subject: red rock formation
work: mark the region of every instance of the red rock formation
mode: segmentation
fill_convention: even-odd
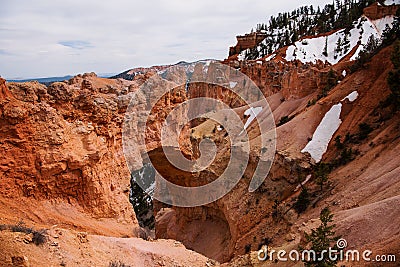
[[[261,42],[266,38],[266,35],[260,32],[255,32],[253,33],[247,34],[243,36],[237,36],[237,43],[234,47],[230,47],[229,56],[235,55],[240,53],[240,52],[249,48],[253,48]]]
[[[297,67],[284,74],[282,78],[282,94],[286,101],[287,100],[298,99],[303,98],[313,93],[317,92],[321,92],[325,86],[327,81],[327,74],[328,70],[319,68],[313,66],[307,65],[302,65],[304,66]]]
[[[386,80],[388,71],[390,50],[386,49],[377,55],[367,69],[355,74],[350,74],[322,100],[316,105],[306,108],[307,100],[313,98],[326,84],[326,73],[330,68],[322,64],[306,65],[268,63],[260,64],[253,62],[241,64],[241,69],[259,84],[267,96],[283,96],[287,100],[272,109],[280,113],[282,109],[291,110],[289,114],[297,115],[292,121],[278,128],[278,151],[269,176],[262,186],[254,193],[248,193],[248,183],[257,162],[257,151],[253,151],[248,167],[243,178],[232,192],[216,202],[205,206],[192,208],[177,208],[163,209],[163,205],[156,205],[156,236],[162,238],[174,238],[180,240],[188,247],[220,261],[228,261],[231,257],[244,254],[248,245],[254,251],[264,238],[272,238],[274,247],[295,240],[287,233],[291,233],[291,225],[296,222],[301,225],[291,207],[297,197],[295,190],[298,185],[298,179],[304,179],[310,171],[310,160],[299,152],[307,143],[324,115],[332,105],[338,103],[352,91],[357,90],[361,95],[355,104],[344,104],[342,120],[344,129],[339,130],[342,136],[346,135],[345,131],[354,131],[362,121],[366,120],[365,114],[372,114],[379,106],[379,99],[386,98],[388,91]],[[155,150],[150,153],[153,161],[161,174],[169,180],[178,184],[188,186],[201,185],[200,181],[213,181],[229,161],[229,156],[224,138],[217,133],[207,133],[206,136],[213,139],[218,146],[217,159],[207,170],[198,174],[185,174],[178,172]],[[275,69],[280,86],[275,89],[270,88],[271,78],[270,69]],[[205,133],[197,134],[197,131],[208,131],[202,124],[192,130],[192,141]],[[331,148],[333,154],[327,153],[325,160],[330,161],[337,157],[337,151]],[[339,72],[346,64],[340,63],[332,69]],[[214,233],[216,228],[227,238],[222,241],[219,235]],[[278,211],[273,209],[275,199],[281,204]],[[274,212],[283,212],[280,219],[274,219]],[[209,92],[207,96],[219,98],[217,92]],[[336,177],[332,176],[331,179],[345,183],[341,176]],[[208,237],[206,228],[213,233],[212,237]],[[388,197],[397,196],[392,190]],[[351,108],[353,109],[352,116],[348,115]],[[301,102],[295,102],[302,98],[306,99]],[[395,137],[392,131],[388,136]],[[191,143],[195,147],[199,142]],[[296,106],[293,113],[292,105]],[[356,162],[349,165],[357,166]],[[300,234],[295,231],[295,236]]]
[[[380,4],[377,2],[364,9],[364,15],[373,20],[379,19],[390,15],[395,15],[399,7],[398,5],[385,6]]]
[[[116,95],[100,95],[94,92],[86,92],[85,98],[79,98],[81,95],[80,84],[55,83],[48,88],[35,82],[28,83],[10,83],[10,89],[18,100],[11,102],[0,101],[0,144],[0,186],[1,190],[0,197],[12,202],[18,199],[31,199],[39,204],[36,206],[16,207],[16,210],[37,209],[48,200],[57,200],[64,203],[74,203],[85,214],[98,218],[107,218],[115,222],[109,226],[109,233],[132,236],[137,225],[133,210],[128,200],[130,174],[124,162],[121,138],[121,120],[118,116]],[[82,230],[97,232],[89,221],[77,223]],[[103,80],[92,75],[87,77],[97,90],[99,84],[105,85]],[[45,222],[58,218],[58,223],[68,222],[67,218],[63,219],[55,212],[47,217]],[[1,96],[12,96],[2,79]],[[107,85],[118,85],[118,82],[110,80]],[[115,227],[119,224],[125,225],[125,230],[122,226]]]
[[[327,73],[330,68],[329,64],[325,64],[321,62],[314,64],[303,64],[299,62],[287,62],[279,58],[267,62],[262,60],[258,61],[234,62],[236,61],[225,62],[231,66],[235,66],[235,64],[239,64],[240,71],[251,78],[264,94],[264,96],[268,97],[281,91],[285,100],[299,99],[309,95],[315,92],[320,92],[325,87],[326,83]]]
[[[76,227],[90,232],[122,236],[136,235],[137,222],[131,205],[128,198],[130,182],[130,172],[126,165],[122,145],[122,123],[133,92],[153,74],[149,73],[134,81],[114,80],[99,78],[94,74],[85,74],[73,78],[68,82],[57,82],[47,87],[36,82],[20,83],[9,83],[10,92],[2,81],[1,97],[12,96],[11,92],[15,95],[16,101],[0,101],[0,177],[0,199],[4,197],[4,203],[12,202],[16,199],[23,199],[22,203],[29,201],[36,202],[36,206],[15,206],[16,210],[26,213],[34,209],[43,210],[39,207],[51,199],[61,203],[68,203],[78,208],[86,216],[104,219],[110,227],[94,227],[97,221],[84,220],[76,223]],[[155,147],[160,146],[160,126],[171,109],[186,99],[184,88],[179,88],[160,99],[160,105],[151,116],[147,137]],[[68,218],[64,218],[52,207],[45,220],[38,220],[46,225],[57,218],[57,223],[72,224]],[[139,155],[147,148],[137,145]],[[182,117],[176,120],[183,121]]]
[[[251,149],[249,165],[236,187],[222,199],[205,206],[189,208],[166,207],[161,203],[155,202],[156,234],[157,238],[172,238],[183,242],[185,246],[222,262],[258,249],[258,245],[271,241],[274,247],[298,247],[304,231],[309,231],[320,209],[328,205],[339,214],[338,228],[354,245],[368,249],[372,246],[388,253],[399,248],[398,217],[400,213],[398,208],[400,184],[399,177],[398,137],[399,123],[398,114],[379,103],[390,94],[386,81],[391,64],[390,59],[391,48],[385,48],[361,70],[351,73],[324,98],[314,105],[307,108],[307,101],[314,98],[326,84],[326,73],[331,67],[320,63],[303,65],[298,62],[285,62],[280,54],[270,62],[229,62],[253,79],[268,98],[276,120],[286,114],[296,116],[289,122],[277,128],[278,148],[270,173],[263,185],[253,193],[248,192],[249,183],[260,156],[260,149]],[[56,83],[48,88],[36,83],[10,83],[9,90],[2,79],[0,85],[0,223],[12,223],[21,218],[48,228],[55,224],[103,235],[120,236],[131,236],[137,223],[127,198],[130,174],[123,157],[121,124],[132,95],[153,73],[137,74],[133,82],[103,79],[91,74],[76,76],[68,82]],[[147,149],[151,160],[161,174],[170,181],[183,186],[198,186],[216,179],[225,168],[231,157],[224,132],[218,133],[207,127],[207,122],[187,125],[180,139],[182,151],[188,158],[197,157],[198,143],[205,135],[217,144],[217,160],[204,171],[197,173],[186,173],[178,170],[169,163],[162,151],[160,141],[160,128],[170,111],[189,98],[204,96],[222,100],[243,116],[243,103],[237,102],[235,96],[216,86],[192,85],[187,92],[181,85],[162,97],[157,90],[149,93],[149,99],[159,100],[147,122],[140,116],[133,118],[147,126],[146,144],[136,143],[133,155],[138,158]],[[355,103],[343,102],[342,124],[335,135],[355,137],[360,123],[366,122],[373,126],[374,132],[363,142],[349,142],[357,153],[356,160],[334,170],[330,177],[332,185],[325,193],[317,189],[312,179],[306,184],[316,196],[313,200],[316,208],[310,208],[302,215],[296,214],[292,208],[298,194],[295,190],[311,171],[311,159],[300,152],[304,147],[327,111],[355,89],[360,95]],[[62,244],[81,247],[86,252],[93,246],[96,254],[102,248],[112,252],[104,243],[110,242],[127,250],[137,248],[120,240],[91,236],[90,241],[99,242],[102,246],[74,244],[71,240]],[[331,142],[323,161],[333,162],[342,155]],[[164,265],[145,252],[146,262],[136,261],[140,264]],[[176,116],[173,130],[179,130],[185,114]],[[249,127],[249,135],[255,139],[261,135],[257,127]],[[342,62],[332,68],[338,73],[352,63]],[[238,258],[243,261],[241,265],[252,265],[253,256]],[[1,250],[10,255],[9,247],[21,248],[8,242]],[[140,242],[147,250],[170,249],[162,246],[155,248]],[[369,230],[377,225],[390,230],[383,232]],[[169,84],[160,78],[154,82],[161,87]],[[209,66],[210,79],[216,79],[213,67]],[[204,75],[203,69],[197,69],[194,75]],[[68,232],[68,238],[81,240]],[[15,95],[15,101],[3,101]],[[181,259],[187,266],[193,263]],[[131,130],[137,135],[142,134],[135,129]]]
[[[82,81],[81,90],[86,90],[84,89],[89,90],[93,90],[93,87],[91,83],[88,79],[85,79]]]
[[[10,99],[14,98],[10,91],[8,89],[6,84],[6,80],[2,78],[0,78],[0,100],[10,98]]]

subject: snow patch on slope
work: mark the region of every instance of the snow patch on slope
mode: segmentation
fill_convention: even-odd
[[[307,176],[305,181],[304,181],[295,188],[294,192],[296,192],[303,186],[312,178],[311,174]]]
[[[232,89],[236,87],[237,83],[238,82],[231,82],[229,83],[230,85],[231,90]]]
[[[327,36],[322,36],[314,38],[301,40],[288,47],[286,53],[286,61],[300,60],[303,63],[315,63],[319,60],[323,62],[327,62],[331,64],[336,64],[347,55],[348,55],[353,48],[360,44],[355,54],[350,60],[355,60],[358,56],[359,52],[361,52],[371,36],[375,38],[380,39],[387,25],[392,28],[394,18],[393,16],[389,16],[376,20],[371,20],[364,16],[363,15],[355,24],[352,30],[347,35],[344,29],[331,34]],[[338,44],[342,42],[341,49],[338,49]]]
[[[252,107],[248,109],[244,112],[244,115],[249,116],[250,116],[247,121],[245,125],[244,124],[244,129],[247,129],[248,127],[252,122],[258,115],[262,110],[264,108],[260,107],[256,107],[254,108]]]
[[[321,161],[323,155],[327,150],[330,141],[342,122],[340,117],[342,106],[341,102],[340,104],[335,105],[327,112],[317,128],[314,134],[312,139],[301,152],[303,153],[308,152],[311,156],[317,163]]]
[[[265,61],[269,61],[273,59],[276,55],[277,54],[273,54],[269,56],[265,59]]]
[[[334,134],[338,129],[342,122],[340,118],[342,107],[342,103],[340,103],[335,105],[327,112],[315,131],[313,135],[312,139],[305,147],[301,152],[303,153],[308,152],[311,156],[317,163],[321,161],[322,157],[326,152],[329,144]],[[357,99],[359,95],[357,91],[354,91],[340,101],[342,102],[346,100],[346,99],[353,103]]]
[[[400,5],[400,0],[386,0],[385,2],[384,0],[384,5],[389,6],[394,4],[396,5]]]
[[[246,53],[247,53],[249,49],[242,51],[238,56],[238,60],[240,61],[244,61],[246,58]]]
[[[345,101],[347,99],[351,102],[353,102],[357,99],[359,95],[357,91],[354,91],[351,93],[343,99],[340,101]]]

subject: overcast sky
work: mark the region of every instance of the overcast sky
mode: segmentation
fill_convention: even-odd
[[[61,76],[94,71],[98,73],[118,73],[130,68],[175,63],[182,60],[189,61],[212,58],[223,59],[227,57],[229,47],[236,43],[235,35],[248,32],[258,23],[267,22],[270,16],[280,12],[289,11],[303,5],[323,5],[332,1],[322,0],[300,1],[296,0],[286,1],[232,0],[221,1],[215,0],[145,0],[141,1],[129,0],[124,1],[46,0],[33,1],[27,0],[1,0],[0,15],[0,76],[7,78],[20,78]]]

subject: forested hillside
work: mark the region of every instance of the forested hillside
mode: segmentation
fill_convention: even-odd
[[[346,37],[338,43],[345,48],[349,45],[348,34],[357,22],[363,13],[363,9],[376,2],[372,0],[362,0],[358,1],[350,0],[343,1],[337,0],[323,8],[310,6],[304,6],[291,12],[280,13],[276,16],[272,16],[267,23],[258,24],[254,31],[266,34],[267,38],[256,47],[246,50],[242,53],[242,57],[248,60],[260,58],[274,52],[278,49],[289,45],[307,36],[314,36],[332,31],[332,30],[345,29]],[[386,0],[382,5],[389,4]]]

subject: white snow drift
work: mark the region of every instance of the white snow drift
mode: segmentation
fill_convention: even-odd
[[[343,99],[340,101],[345,101],[347,99],[351,102],[353,102],[357,99],[359,94],[358,93],[357,91],[354,91],[351,93]]]
[[[244,115],[249,116],[250,116],[244,126],[244,129],[245,131],[252,122],[258,115],[262,110],[264,108],[260,107],[256,107],[254,108],[252,107],[248,109],[244,112]]]
[[[319,60],[323,62],[327,62],[331,64],[336,64],[353,50],[360,41],[360,45],[355,53],[351,58],[351,60],[357,59],[359,54],[364,48],[371,36],[377,39],[381,38],[384,31],[387,26],[392,27],[394,16],[389,16],[376,20],[371,20],[364,16],[357,21],[357,22],[352,30],[346,35],[345,30],[340,30],[327,36],[323,36],[315,38],[307,39],[307,42],[299,41],[295,42],[295,44],[288,47],[286,53],[286,61],[300,60],[303,64],[308,62],[315,63]],[[339,39],[340,42],[347,41],[347,45],[343,44],[340,50],[338,48]]]
[[[337,31],[327,36],[323,36],[307,39],[303,39],[296,42],[287,48],[285,60],[289,61],[298,60],[304,63],[315,63],[319,60],[323,62],[327,62],[331,64],[336,64],[346,56],[359,44],[354,55],[352,56],[350,60],[356,60],[371,36],[379,40],[380,40],[386,27],[393,27],[394,18],[393,16],[389,16],[376,20],[371,20],[365,16],[363,16],[355,22],[354,21],[353,27],[347,35],[344,29]],[[239,53],[238,60],[242,61],[246,59],[246,54],[250,51],[246,50]],[[265,39],[257,48],[258,52],[262,50],[262,45],[265,45],[268,39]],[[384,3],[387,5],[394,3],[399,4],[400,0],[391,0]],[[272,60],[276,54],[272,54],[264,60],[268,61]],[[278,35],[281,33],[277,30],[274,34]],[[337,45],[341,42],[340,49]]]
[[[317,128],[314,134],[312,139],[301,152],[303,153],[308,152],[311,156],[317,163],[321,161],[323,155],[326,151],[329,143],[334,134],[337,130],[342,122],[340,117],[342,106],[341,102],[340,104],[335,105],[327,112]]]

